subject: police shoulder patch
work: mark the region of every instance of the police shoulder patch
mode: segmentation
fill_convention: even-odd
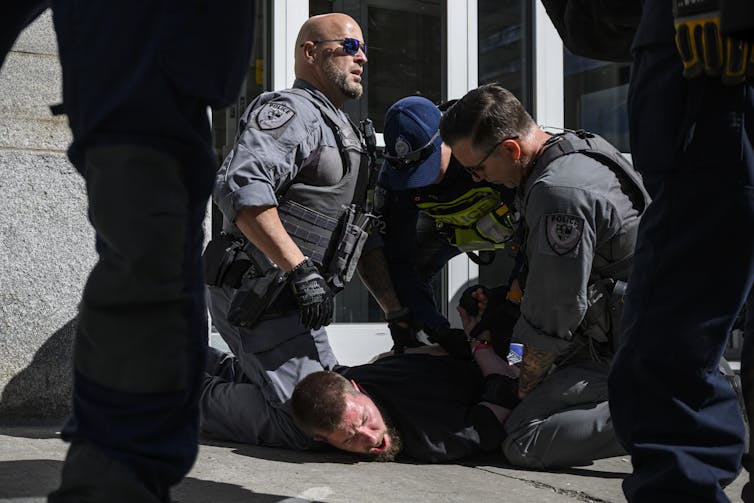
[[[565,255],[574,250],[579,243],[583,234],[584,222],[583,218],[562,213],[545,215],[545,230],[547,242],[551,250],[556,254],[560,256]]]
[[[262,106],[256,114],[256,121],[257,125],[260,130],[270,130],[277,129],[289,122],[294,117],[296,112],[285,104],[275,102],[271,102]]]

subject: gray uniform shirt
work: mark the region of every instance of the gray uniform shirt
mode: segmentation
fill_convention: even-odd
[[[529,269],[521,309],[521,315],[514,329],[513,339],[552,353],[561,354],[568,350],[588,308],[587,289],[595,267],[619,260],[632,252],[635,242],[631,229],[638,224],[639,214],[622,190],[618,179],[610,168],[585,155],[577,153],[557,158],[545,167],[537,166],[517,191],[517,204],[521,210],[526,229],[525,250]]]
[[[327,186],[336,184],[343,176],[343,164],[333,132],[323,120],[320,111],[306,98],[291,93],[269,92],[258,97],[247,109],[241,121],[243,127],[234,149],[226,158],[217,175],[213,199],[224,215],[224,230],[236,232],[234,222],[239,211],[247,207],[278,206],[277,195],[290,186],[293,179],[310,185]],[[305,81],[297,79],[292,87],[303,89],[317,96],[347,121],[345,114],[334,106],[322,93]]]

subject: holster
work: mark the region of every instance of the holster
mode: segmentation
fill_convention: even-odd
[[[623,281],[610,278],[596,280],[587,289],[588,302],[589,306],[581,325],[585,335],[597,342],[602,343],[611,342],[613,350],[617,350],[619,339],[619,330],[623,309],[623,298],[625,294],[627,284]]]
[[[284,272],[276,267],[271,267],[260,276],[256,275],[254,268],[250,268],[244,276],[241,284],[232,297],[227,316],[228,321],[234,325],[245,328],[251,328],[257,323],[264,313],[275,301],[288,283]]]
[[[203,257],[206,282],[209,286],[226,287],[236,289],[231,301],[227,316],[228,321],[234,325],[246,328],[252,327],[277,299],[287,283],[284,273],[257,249],[245,240],[226,233],[222,233],[207,245]]]
[[[284,310],[291,300],[281,295],[288,283],[285,274],[260,251],[244,239],[222,232],[218,237],[210,241],[203,255],[206,283],[211,286],[231,287],[235,289],[227,316],[229,322],[240,327],[249,328],[256,324],[265,312],[277,309]],[[304,254],[316,263],[334,291],[341,291],[354,274],[372,218],[370,214],[358,213],[354,204],[346,208],[338,220],[312,210],[294,201],[281,200],[277,211],[287,232]]]
[[[251,259],[244,249],[245,241],[226,233],[222,233],[209,242],[202,256],[206,284],[210,286],[227,286],[237,289],[241,284],[242,278],[252,264]]]

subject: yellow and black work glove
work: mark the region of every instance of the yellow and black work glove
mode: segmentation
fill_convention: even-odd
[[[683,74],[685,78],[695,78],[704,74],[711,77],[720,77],[724,84],[733,85],[741,83],[745,80],[754,78],[754,50],[750,42],[722,36],[719,0],[673,0],[673,11],[675,20],[676,44],[681,56],[684,68]]]
[[[301,324],[308,328],[317,329],[323,326],[329,325],[332,321],[334,307],[333,294],[331,290],[313,262],[307,258],[291,270],[288,274],[296,301],[299,307]]]

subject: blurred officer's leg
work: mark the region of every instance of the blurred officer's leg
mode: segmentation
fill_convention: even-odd
[[[74,416],[64,430],[64,438],[73,441],[63,474],[62,487],[51,501],[79,500],[81,491],[99,491],[93,501],[114,501],[124,494],[107,476],[126,467],[156,496],[154,501],[167,500],[167,490],[187,472],[196,456],[198,388],[206,343],[206,319],[198,261],[202,239],[201,226],[209,184],[205,182],[202,194],[190,194],[191,167],[150,148],[125,145],[92,147],[85,151],[85,168],[91,220],[96,230],[99,261],[88,279],[81,305],[74,352]],[[97,458],[114,459],[104,464]],[[100,479],[98,470],[106,470]]]
[[[95,228],[99,259],[85,286],[75,341],[73,415],[63,430],[64,439],[72,442],[64,466],[61,487],[49,496],[50,502],[85,501],[169,501],[169,489],[187,473],[196,458],[198,430],[198,397],[205,357],[207,320],[200,257],[203,235],[201,227],[216,168],[206,107],[212,98],[202,86],[209,81],[223,81],[230,59],[241,61],[237,68],[247,69],[253,15],[252,2],[227,2],[222,4],[246,31],[238,32],[236,52],[214,54],[214,66],[197,69],[209,55],[204,35],[224,41],[237,28],[213,22],[210,2],[54,0],[53,10],[63,72],[64,106],[75,138],[68,155],[86,180],[91,224]],[[202,49],[194,51],[194,39],[178,37],[193,32]],[[237,93],[241,78],[227,86]],[[187,54],[173,52],[179,47]]]
[[[721,486],[735,477],[740,465],[745,432],[735,393],[718,368],[731,327],[754,282],[754,156],[751,140],[754,129],[754,97],[750,86],[725,87],[713,79],[682,80],[679,61],[672,40],[667,45],[657,44],[637,50],[629,104],[634,160],[651,185],[655,199],[642,219],[622,327],[622,346],[614,362],[609,381],[611,413],[617,434],[631,456],[635,472],[624,481],[624,491],[629,501],[728,501]]]

